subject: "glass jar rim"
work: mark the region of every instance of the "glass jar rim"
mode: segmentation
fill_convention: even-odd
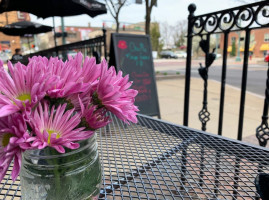
[[[87,139],[82,141],[78,141],[77,143],[81,143],[85,141],[89,141],[93,139],[94,141],[94,142],[89,142],[85,145],[81,146],[77,149],[73,149],[72,151],[65,153],[61,153],[53,155],[37,155],[32,152],[36,152],[38,150],[27,150],[23,153],[27,158],[32,159],[51,159],[67,157],[68,156],[73,155],[82,151],[88,148],[90,148],[90,146],[96,146],[97,144],[95,141],[96,141],[96,134],[94,134],[89,138]],[[47,148],[53,148],[48,146],[49,147],[47,147],[43,149],[39,150],[39,152]]]

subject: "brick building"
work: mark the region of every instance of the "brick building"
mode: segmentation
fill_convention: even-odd
[[[21,44],[20,37],[18,36],[8,36],[0,32],[0,52],[3,52],[4,49],[7,52],[11,52],[8,54],[12,54],[14,53],[16,48],[21,48]],[[24,20],[30,21],[30,15],[27,13],[17,11],[13,11],[11,12],[7,12],[0,14],[0,26],[4,26],[7,24],[8,24],[20,21],[26,21]]]
[[[67,44],[80,41],[94,38],[103,35],[102,27],[95,27],[87,26],[89,27],[73,26],[65,26],[65,32],[67,32],[66,43]],[[39,34],[37,37],[39,50],[43,50],[45,49],[54,47],[54,36],[53,32],[47,32],[49,33]],[[143,30],[140,30],[137,28],[134,29],[127,26],[126,27],[124,31],[121,27],[119,31],[120,33],[139,34],[145,34]],[[115,32],[115,29],[110,28],[106,26],[107,34],[107,38],[106,36],[107,44],[107,48],[109,51],[111,34]],[[57,43],[58,46],[62,45],[62,37],[60,37],[56,39]],[[61,32],[61,27],[59,26],[57,27],[56,28],[56,32]]]
[[[66,43],[71,43],[84,40],[90,39],[89,34],[91,32],[99,28],[94,27],[90,27],[74,26],[65,26],[65,32],[67,32]],[[61,38],[57,38],[57,43],[58,45],[62,45],[62,38],[60,37]],[[61,27],[59,26],[60,27],[56,27],[56,32],[61,32]]]
[[[268,27],[263,29],[256,29],[251,31],[250,42],[249,48],[250,54],[257,58],[263,58],[269,51],[269,31]],[[240,36],[240,54],[243,55],[244,51],[244,49],[245,33],[243,32],[237,33],[239,32],[231,32],[229,35],[228,45],[228,49],[227,49],[229,56],[232,51],[232,46],[233,42],[235,42],[236,50],[236,54],[237,56],[238,48],[238,40],[240,34]],[[222,33],[220,40],[220,48],[223,49],[223,46],[224,36]]]

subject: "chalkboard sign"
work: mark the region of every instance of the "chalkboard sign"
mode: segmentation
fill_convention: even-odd
[[[129,74],[130,79],[133,83],[132,88],[138,90],[138,94],[136,98],[135,105],[137,105],[139,109],[141,114],[144,114],[152,116],[157,116],[160,118],[158,99],[156,85],[152,55],[151,45],[149,36],[145,35],[121,34],[111,34],[110,56],[110,60],[109,64],[116,67],[117,71],[122,70],[124,75]]]

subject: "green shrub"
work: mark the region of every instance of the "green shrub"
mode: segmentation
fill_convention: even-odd
[[[233,40],[232,45],[232,49],[230,55],[232,56],[236,56],[236,45],[235,40]]]

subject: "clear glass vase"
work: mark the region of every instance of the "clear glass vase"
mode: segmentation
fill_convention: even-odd
[[[75,150],[66,149],[66,153],[61,154],[52,148],[48,147],[42,150],[28,150],[23,153],[22,163],[20,175],[22,198],[24,200],[86,200],[97,199],[100,191],[101,175],[101,167],[98,155],[96,137],[94,134],[90,139],[79,142],[80,144],[80,148]]]

